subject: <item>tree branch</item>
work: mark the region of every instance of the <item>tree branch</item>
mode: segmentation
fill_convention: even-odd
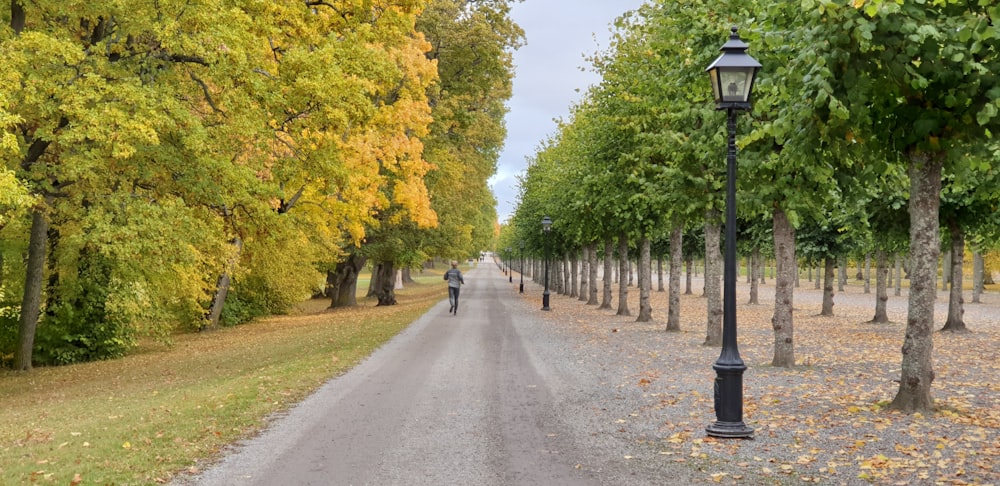
[[[194,74],[190,73],[191,79],[197,83],[202,89],[205,96],[207,102],[215,112],[225,114],[225,112],[217,107],[213,100],[209,89],[205,83]]]

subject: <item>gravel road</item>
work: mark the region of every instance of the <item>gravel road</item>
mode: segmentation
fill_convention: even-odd
[[[466,271],[459,312],[452,317],[444,300],[353,370],[333,380],[292,410],[280,417],[263,434],[238,446],[218,464],[177,484],[218,485],[516,485],[663,484],[662,477],[638,478],[618,452],[622,447],[614,437],[600,433],[585,418],[604,415],[586,408],[593,402],[591,386],[580,378],[580,366],[568,359],[567,341],[541,325],[529,299],[520,298],[501,273],[487,263]]]
[[[890,325],[865,324],[873,309],[874,296],[847,292],[837,294],[838,319],[818,318],[819,292],[806,287],[796,290],[796,352],[802,364],[791,370],[769,367],[772,335],[769,322],[774,288],[763,286],[759,305],[747,305],[744,286],[739,286],[740,346],[749,367],[745,381],[746,423],[755,429],[755,440],[707,438],[703,429],[714,421],[711,393],[718,348],[704,347],[704,299],[695,295],[682,296],[682,333],[664,333],[665,292],[654,293],[654,323],[640,323],[564,296],[552,295],[553,312],[541,312],[541,288],[526,280],[524,296],[490,263],[467,271],[458,316],[450,316],[446,299],[347,374],[332,380],[290,412],[275,418],[264,434],[237,446],[216,465],[193,477],[178,478],[177,485],[674,485],[702,484],[777,485],[810,483],[842,485],[1000,484],[1000,387],[996,383],[1000,329],[1000,300],[995,292],[986,296],[988,303],[965,306],[973,333],[935,337],[935,394],[944,411],[928,416],[879,412],[876,402],[891,398],[895,392],[906,297],[890,297]],[[635,307],[639,294],[634,288],[629,302]],[[947,310],[939,295],[938,316]]]

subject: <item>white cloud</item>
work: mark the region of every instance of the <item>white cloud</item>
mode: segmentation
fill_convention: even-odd
[[[497,174],[489,181],[498,202],[498,215],[501,221],[508,220],[514,209],[518,192],[516,176],[524,171],[527,160],[544,140],[555,133],[556,124],[553,120],[568,117],[570,107],[579,100],[588,87],[600,81],[585,57],[607,48],[612,22],[625,11],[637,9],[643,0],[527,0],[512,7],[512,18],[525,30],[527,44],[515,53],[514,60],[516,71],[512,98],[508,104],[510,111],[506,118],[508,136],[504,150],[500,155]]]

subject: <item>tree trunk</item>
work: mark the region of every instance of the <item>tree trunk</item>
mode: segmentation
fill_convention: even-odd
[[[579,271],[578,266],[578,258],[575,252],[570,257],[569,263],[570,275],[570,289],[569,296],[576,299],[579,295],[578,282],[578,275]]]
[[[685,260],[686,272],[685,283],[685,295],[689,295],[693,294],[692,285],[692,274],[694,265],[693,260],[693,256],[689,255]]]
[[[814,289],[819,291],[822,287],[822,284],[825,280],[825,276],[822,276],[823,272],[821,272],[819,267],[817,264],[816,269],[816,278],[814,284]],[[832,279],[831,282],[832,285]]]
[[[894,277],[895,282],[894,293],[895,296],[901,296],[902,276],[902,256],[897,252],[894,256],[895,278]]]
[[[397,303],[394,290],[395,284],[395,270],[393,261],[375,263],[372,273],[372,284],[370,287],[373,294],[377,299],[377,306],[385,306],[394,305]]]
[[[973,251],[973,258],[973,303],[981,303],[980,297],[984,290],[984,260],[982,254],[977,251]]]
[[[328,273],[327,283],[328,287],[327,294],[331,299],[330,308],[352,307],[357,305],[357,281],[359,273],[366,263],[366,258],[356,254],[350,253],[345,261],[338,263],[334,271]]]
[[[619,235],[619,298],[618,309],[615,315],[622,316],[631,316],[628,306],[628,276],[630,263],[628,253],[628,239],[626,234],[623,233]]]
[[[864,294],[870,294],[871,274],[871,254],[866,252],[864,259]]]
[[[682,246],[683,238],[683,224],[675,224],[670,236],[670,253],[671,257],[669,271],[668,312],[667,326],[666,330],[672,332],[680,332],[681,328],[680,323],[680,314],[681,310],[680,301],[680,280],[682,271],[683,257],[683,250]]]
[[[942,331],[963,332],[969,332],[963,318],[964,313],[963,282],[963,261],[965,245],[964,231],[958,222],[952,221],[949,226],[951,237],[951,268],[951,287],[949,296],[948,317]]]
[[[834,283],[836,268],[836,262],[834,257],[830,256],[825,258],[824,279],[824,287],[821,316],[833,316],[834,296]]]
[[[887,276],[889,272],[886,252],[880,248],[876,253],[876,306],[874,318],[869,322],[883,324],[889,322],[887,311],[887,303],[888,299],[887,288]]]
[[[636,322],[648,322],[652,320],[652,315],[651,300],[650,296],[652,288],[651,269],[652,271],[651,258],[651,245],[649,237],[643,237],[640,241],[640,253],[637,265],[637,273],[640,295],[639,313]]]
[[[838,291],[842,293],[845,289],[845,286],[847,282],[847,261],[846,257],[842,257],[837,260],[839,261],[838,268]]]
[[[578,300],[586,302],[589,292],[588,287],[589,283],[589,253],[590,249],[589,245],[584,245],[581,250],[580,267],[580,273],[579,277],[580,281],[580,285],[578,295]]]
[[[760,248],[755,246],[752,251],[749,259],[750,265],[749,277],[750,283],[750,291],[749,304],[754,305],[759,304],[759,284],[761,271],[760,264]]]
[[[951,267],[951,262],[952,260],[951,256],[952,254],[950,250],[946,250],[944,254],[941,258],[942,274],[942,282],[941,291],[948,291],[948,284],[950,283]]]
[[[773,217],[773,235],[775,250],[775,264],[777,272],[775,280],[775,301],[772,325],[774,332],[774,352],[771,366],[780,367],[793,367],[795,363],[793,313],[795,258],[795,230],[788,220],[786,213],[781,208],[776,208]]]
[[[36,207],[32,213],[32,221],[29,242],[25,285],[21,307],[18,335],[18,346],[15,350],[14,365],[15,370],[24,371],[31,370],[32,366],[33,348],[38,321],[40,315],[47,245],[49,222],[41,207]],[[51,197],[46,197],[46,202],[51,204]]]
[[[710,211],[706,214],[705,233],[706,267],[705,274],[705,292],[707,299],[707,306],[706,339],[703,344],[707,346],[722,346],[722,322],[723,312],[721,288],[722,259],[720,249],[720,225],[716,222],[715,211]]]
[[[598,266],[597,243],[596,242],[589,244],[589,249],[588,256],[590,260],[588,267],[589,269],[589,275],[588,279],[590,283],[589,286],[588,291],[587,305],[598,305],[598,294],[597,279],[599,270]]]
[[[602,301],[598,309],[611,309],[612,305],[612,285],[613,271],[612,267],[614,247],[613,246],[613,238],[609,236],[605,238],[604,257],[604,263],[603,288]]]
[[[230,242],[234,249],[234,253],[229,260],[218,280],[215,293],[208,311],[206,315],[206,322],[202,329],[211,330],[218,329],[221,315],[223,309],[227,298],[231,283],[231,274],[239,260],[243,245],[242,240],[238,237],[236,237]]]
[[[930,391],[934,376],[932,359],[933,345],[932,333],[933,329],[935,294],[934,278],[936,274],[940,235],[939,220],[939,211],[943,154],[911,153],[909,162],[910,188],[909,212],[910,216],[910,284],[907,325],[902,352],[900,387],[889,407],[909,412],[932,410],[933,402]]]
[[[416,282],[412,277],[410,268],[404,268],[400,270],[401,276],[401,282],[404,284],[411,284]]]
[[[656,261],[657,283],[657,291],[661,292],[665,291],[664,282],[663,260],[662,255],[658,255]]]

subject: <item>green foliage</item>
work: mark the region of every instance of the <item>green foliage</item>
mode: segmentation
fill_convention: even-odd
[[[36,335],[36,346],[35,361],[44,365],[62,365],[88,361],[111,359],[124,356],[128,351],[137,345],[137,335],[136,330],[129,321],[109,311],[106,305],[110,292],[95,279],[81,279],[74,298],[59,301],[47,309]]]

